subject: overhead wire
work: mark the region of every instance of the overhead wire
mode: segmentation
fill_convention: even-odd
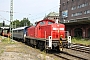
[[[59,6],[56,6],[47,10],[37,14],[33,16],[29,16],[32,18],[35,16],[37,16],[41,14],[44,14],[44,16],[40,16],[36,18],[32,19],[34,20],[38,19],[42,17],[44,18],[46,14],[45,12],[52,10],[54,7],[54,9]]]
[[[19,12],[13,12],[13,13],[26,14],[31,15],[30,18],[30,19],[34,20],[38,19],[42,17],[44,18],[44,16],[40,16],[36,18],[32,19],[32,18],[37,16],[41,14],[45,14],[45,12],[49,11],[56,8],[57,7],[59,6],[55,6],[55,7],[49,9],[39,13],[35,15],[29,14],[31,13]],[[3,12],[10,13],[10,11],[0,10],[0,12]],[[4,20],[6,20],[5,18]],[[8,21],[8,20],[7,19],[7,21]]]
[[[30,13],[26,13],[22,12],[24,13],[20,12],[12,12],[15,13],[25,14],[29,14]],[[10,11],[0,10],[0,12],[3,12],[10,13]]]
[[[10,21],[6,19],[1,15],[0,14],[1,18],[0,19],[2,19],[6,21],[10,22]]]
[[[56,6],[54,7],[49,9],[39,13],[33,16],[30,17],[33,17],[39,15],[46,12],[47,11],[53,10],[51,9],[58,7]]]

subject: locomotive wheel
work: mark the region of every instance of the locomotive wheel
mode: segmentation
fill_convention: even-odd
[[[43,51],[45,49],[44,46],[40,46],[40,50]]]
[[[22,38],[22,43],[24,43],[24,40]]]
[[[37,49],[40,49],[40,46],[39,41],[37,41],[36,46]]]
[[[40,45],[40,50],[43,51],[42,45],[41,47]]]
[[[44,42],[40,41],[39,42],[38,46],[41,51],[43,51],[45,48],[45,46]]]
[[[58,47],[60,46],[56,47],[56,51],[58,52],[62,52],[64,50]]]
[[[46,49],[46,53],[49,53],[49,51],[50,50]]]

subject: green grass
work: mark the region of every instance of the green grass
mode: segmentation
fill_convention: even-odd
[[[77,43],[85,45],[90,45],[90,40],[78,38],[72,38],[72,43]]]
[[[7,44],[14,44],[16,43],[9,38],[5,38],[0,36],[1,42]]]
[[[4,50],[0,50],[0,54],[4,52]]]

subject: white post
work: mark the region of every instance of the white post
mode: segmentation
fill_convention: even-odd
[[[70,46],[71,44],[71,36],[68,36],[68,48],[72,47]]]
[[[52,50],[52,36],[49,36],[49,48],[50,46]]]

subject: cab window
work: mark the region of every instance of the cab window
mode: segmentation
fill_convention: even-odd
[[[40,22],[40,25],[44,25],[46,23],[44,22]]]
[[[48,24],[53,24],[53,22],[48,22]]]

